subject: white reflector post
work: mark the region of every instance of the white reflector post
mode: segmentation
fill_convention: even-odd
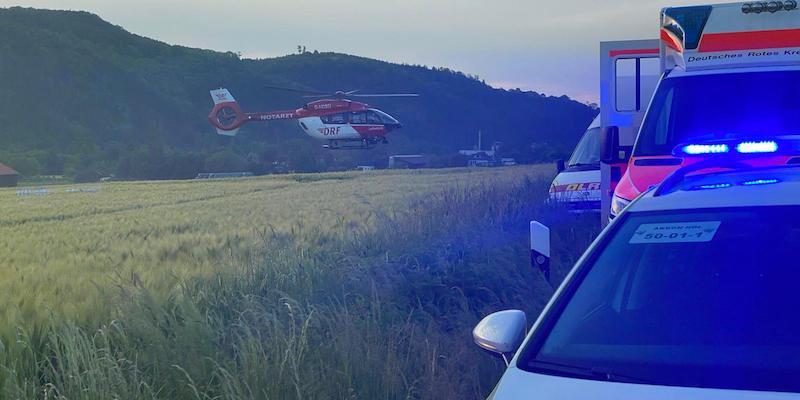
[[[536,268],[538,268],[544,275],[549,282],[550,276],[550,259],[551,255],[550,250],[550,229],[537,221],[531,221],[530,226],[531,265]]]
[[[550,257],[550,229],[537,221],[530,221],[530,234],[531,250],[543,255],[548,258]]]

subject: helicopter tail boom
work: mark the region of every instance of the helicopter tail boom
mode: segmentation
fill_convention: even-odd
[[[209,91],[214,102],[214,107],[208,117],[209,122],[217,129],[217,133],[221,135],[234,136],[242,125],[249,122],[256,121],[264,122],[278,120],[296,119],[301,117],[297,110],[291,110],[247,113],[243,112],[237,101],[233,97],[227,89],[222,88]]]

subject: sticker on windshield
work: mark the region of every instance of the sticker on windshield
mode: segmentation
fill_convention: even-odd
[[[648,224],[641,224],[636,230],[629,243],[634,244],[665,243],[677,243],[708,242],[713,239],[721,223],[720,221],[702,221],[700,222],[656,223]]]

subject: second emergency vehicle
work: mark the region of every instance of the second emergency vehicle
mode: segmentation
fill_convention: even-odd
[[[600,137],[601,131],[599,114],[590,125],[575,148],[569,160],[565,163],[559,160],[558,174],[552,183],[549,194],[550,200],[563,205],[571,212],[596,212],[600,210]]]
[[[662,77],[651,101],[639,98],[636,103],[626,99],[631,96],[616,91],[618,81],[624,78],[619,60],[604,53],[601,68],[604,80],[601,86],[602,124],[602,185],[605,210],[609,210],[611,219],[634,199],[676,170],[721,154],[734,153],[762,156],[749,158],[744,162],[752,166],[764,166],[800,163],[800,152],[789,145],[793,136],[800,134],[800,11],[795,0],[669,8],[661,12],[661,32],[658,52]],[[636,118],[642,121],[638,136],[632,127]]]

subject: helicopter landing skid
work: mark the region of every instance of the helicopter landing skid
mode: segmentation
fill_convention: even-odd
[[[328,144],[322,146],[324,149],[333,150],[363,150],[370,149],[374,148],[378,141],[365,139],[365,140],[344,141],[336,140],[330,140]]]

